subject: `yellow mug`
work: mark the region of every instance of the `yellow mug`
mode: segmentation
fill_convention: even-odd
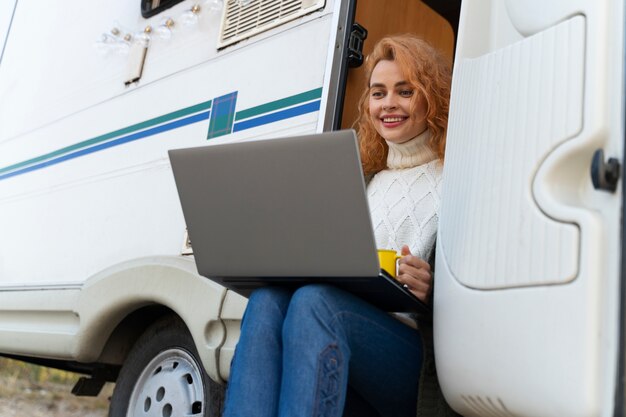
[[[380,267],[391,276],[395,278],[397,271],[397,261],[402,257],[394,250],[382,249],[378,249],[378,255]]]

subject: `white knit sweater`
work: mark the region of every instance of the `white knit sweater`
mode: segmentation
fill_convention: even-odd
[[[378,248],[391,249],[399,251],[404,244],[408,245],[412,254],[428,261],[432,252],[437,232],[442,168],[441,162],[426,144],[431,133],[428,130],[407,142],[400,144],[388,142],[389,151],[386,169],[376,174],[368,184],[367,191],[373,227]]]

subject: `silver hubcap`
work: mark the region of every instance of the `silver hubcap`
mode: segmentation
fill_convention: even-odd
[[[139,377],[131,395],[128,410],[127,417],[171,417],[196,416],[201,414],[204,409],[204,390],[200,368],[191,355],[181,349],[170,349],[160,353],[148,364]]]

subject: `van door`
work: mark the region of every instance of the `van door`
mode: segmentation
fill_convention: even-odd
[[[618,180],[624,141],[624,61],[624,3],[605,0],[463,0],[454,70],[447,151],[444,172],[445,183],[438,240],[435,298],[435,340],[438,372],[444,393],[451,405],[465,416],[594,416],[625,415],[621,405],[623,368],[621,272],[623,192]]]

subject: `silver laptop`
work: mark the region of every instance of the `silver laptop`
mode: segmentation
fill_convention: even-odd
[[[278,285],[296,288],[306,283],[323,282],[338,286],[388,311],[424,311],[429,308],[380,269],[367,201],[356,136],[352,130],[319,134],[216,145],[194,148],[170,150],[169,155],[198,270],[201,275],[213,280],[245,296],[258,287],[269,285]]]

